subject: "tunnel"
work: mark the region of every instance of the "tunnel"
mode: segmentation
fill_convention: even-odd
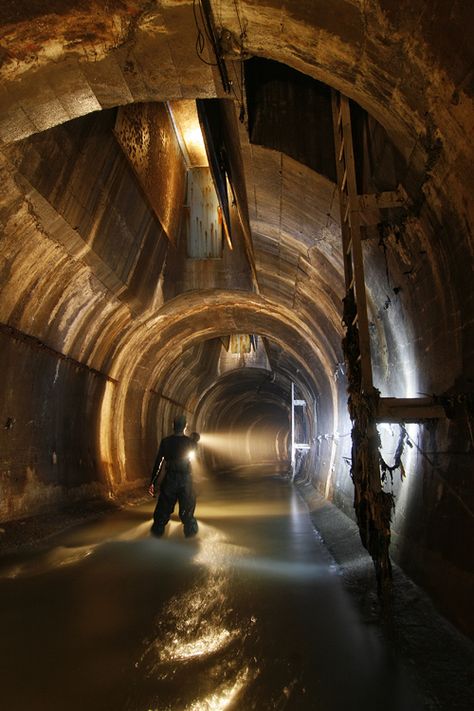
[[[231,591],[219,564],[229,554],[217,532],[221,519],[235,546],[235,566],[253,590],[255,567],[264,576],[258,604],[273,605],[268,629],[284,619],[283,597],[306,611],[293,627],[309,630],[286,664],[276,653],[276,675],[286,679],[279,697],[263,671],[227,659],[210,668],[200,702],[174,694],[188,662],[168,651],[159,663],[172,665],[162,675],[149,645],[135,661],[150,674],[143,695],[107,696],[95,677],[87,702],[43,690],[43,696],[8,690],[9,708],[238,709],[265,708],[468,709],[472,701],[464,671],[472,661],[474,408],[473,65],[471,2],[415,0],[70,0],[0,2],[0,172],[0,329],[1,411],[0,592],[8,633],[2,653],[22,660],[20,609],[33,612],[36,595],[58,629],[69,624],[87,649],[86,632],[47,606],[47,570],[56,584],[84,615],[89,593],[58,577],[62,569],[85,565],[101,536],[108,548],[112,529],[123,544],[125,520],[138,528],[131,541],[142,541],[140,580],[156,572],[149,561],[153,545],[163,545],[160,570],[173,569],[176,588],[190,585],[192,564],[208,565],[202,614],[213,620],[215,599],[231,599],[240,585],[237,573]],[[363,696],[372,683],[365,668],[348,666],[354,697],[344,696],[344,678],[334,675],[335,703],[328,688],[303,681],[304,658],[333,670],[341,664],[329,641],[326,662],[317,655],[318,624],[344,625],[316,592],[319,570],[355,572],[344,560],[348,538],[367,560],[356,586],[365,612],[370,600],[386,621],[388,596],[399,610],[422,598],[450,633],[450,674],[459,686],[450,699],[415,701],[405,689],[386,707],[380,652],[374,696]],[[201,437],[194,472],[202,549],[184,548],[174,518],[171,537],[155,542],[148,533],[153,507],[146,493],[159,444],[180,414]],[[155,633],[173,650],[173,579],[166,581]],[[261,610],[223,634],[229,644],[242,639],[242,653],[264,614]],[[63,543],[47,556],[48,541],[90,520],[99,522],[81,543]],[[103,599],[93,614],[113,641],[115,618]],[[122,584],[109,557],[90,585]],[[239,558],[252,529],[261,548],[253,567]],[[304,558],[298,543],[314,536],[330,550]],[[291,563],[271,564],[262,551],[275,540]],[[149,686],[152,672],[161,679],[162,701]],[[302,577],[301,592],[284,576],[289,569]],[[184,595],[177,603],[193,621],[192,603]],[[245,689],[263,681],[255,702]],[[271,644],[261,641],[261,656],[272,658]],[[121,594],[138,604],[138,596],[124,585]],[[205,540],[218,552],[206,559]],[[291,630],[280,641],[292,648]],[[11,662],[2,678],[15,678]],[[310,617],[319,604],[321,622]]]

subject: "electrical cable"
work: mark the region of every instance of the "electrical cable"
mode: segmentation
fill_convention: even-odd
[[[208,66],[218,66],[218,62],[210,62],[204,59],[202,55],[204,51],[206,42],[206,36],[213,46],[212,38],[210,38],[206,24],[202,7],[200,0],[193,0],[193,14],[197,32],[195,47],[196,53],[201,62],[202,62]],[[199,23],[197,11],[197,5],[199,5],[199,12],[201,19],[202,27],[203,25],[205,34],[204,34]]]
[[[243,37],[246,33],[243,27],[238,7],[237,0],[233,0],[233,3],[235,8],[238,21],[241,33],[240,32],[240,37],[243,38]]]

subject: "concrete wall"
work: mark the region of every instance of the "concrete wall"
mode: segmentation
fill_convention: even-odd
[[[100,463],[97,459],[97,425],[98,413],[105,386],[104,377],[61,357],[53,351],[40,346],[33,340],[3,330],[0,334],[0,370],[6,379],[6,387],[2,389],[2,397],[0,418],[2,491],[0,510],[1,520],[30,516],[35,513],[55,511],[66,502],[79,501],[87,498],[107,496],[108,487],[102,476]]]

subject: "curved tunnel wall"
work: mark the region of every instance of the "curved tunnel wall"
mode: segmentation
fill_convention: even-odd
[[[309,390],[321,392],[325,400],[327,417],[334,422],[337,415],[333,410],[333,385],[328,375],[333,358],[333,353],[323,354],[314,342],[312,334],[300,323],[299,330],[294,318],[279,306],[255,295],[251,296],[242,292],[210,292],[182,297],[183,306],[182,317],[174,310],[175,300],[169,307],[169,325],[164,319],[166,309],[162,311],[160,339],[168,345],[160,350],[160,342],[141,344],[145,349],[141,360],[137,360],[137,348],[133,341],[126,341],[135,358],[127,364],[134,369],[125,377],[133,382],[136,371],[146,380],[145,391],[162,392],[163,386],[168,399],[164,399],[161,408],[168,408],[173,400],[191,411],[196,391],[203,393],[209,387],[205,367],[198,368],[197,374],[187,371],[182,381],[169,377],[182,349],[203,338],[209,338],[232,332],[242,333],[255,332],[272,339],[277,331],[281,343],[290,358],[290,375],[298,369]],[[151,431],[156,430],[156,401],[151,397],[143,401],[142,420],[150,423]],[[117,429],[117,437],[126,439],[130,434],[130,419],[126,417],[124,431]],[[121,406],[114,405],[116,422],[120,421]],[[123,388],[125,398],[132,396]],[[141,431],[141,437],[147,436],[147,431]],[[151,421],[146,410],[151,408]],[[184,303],[190,314],[184,313]],[[143,337],[137,333],[137,339]],[[117,393],[118,401],[122,397]],[[203,376],[201,381],[196,376]],[[145,332],[150,333],[149,326]],[[122,403],[125,408],[125,399]]]
[[[177,377],[182,350],[206,340],[238,331],[260,333],[279,342],[283,353],[274,355],[277,366],[289,379],[297,369],[316,402],[317,430],[308,468],[317,487],[351,513],[351,486],[344,457],[350,455],[344,379],[334,377],[341,360],[338,300],[342,295],[340,249],[330,238],[315,242],[295,236],[293,219],[278,227],[272,195],[278,192],[278,169],[296,172],[294,164],[278,155],[253,149],[254,159],[271,159],[270,182],[264,183],[259,213],[270,217],[258,221],[251,206],[263,293],[243,296],[216,278],[216,294],[188,294],[164,305],[165,255],[169,249],[162,227],[151,215],[113,138],[101,128],[106,111],[71,128],[66,121],[99,109],[165,97],[218,95],[221,90],[209,67],[201,66],[192,50],[178,58],[169,53],[168,39],[192,31],[191,5],[169,3],[152,11],[136,2],[131,13],[121,3],[106,19],[86,41],[81,34],[94,23],[86,10],[69,5],[44,23],[33,63],[23,47],[37,31],[33,16],[3,20],[10,53],[1,68],[6,90],[0,129],[2,137],[2,246],[1,354],[5,396],[2,401],[3,519],[30,514],[70,499],[118,490],[139,481],[152,460],[157,440],[183,405],[193,417],[197,403],[195,389],[207,387],[199,376]],[[290,3],[277,11],[254,3],[239,3],[248,25],[246,52],[279,60],[347,93],[382,124],[406,163],[402,179],[412,201],[408,219],[388,232],[385,241],[392,282],[386,285],[384,253],[374,240],[365,246],[376,383],[384,395],[408,396],[434,392],[448,397],[452,420],[439,422],[435,431],[423,424],[413,429],[414,446],[406,456],[407,481],[394,483],[398,495],[393,549],[399,559],[443,599],[466,609],[470,563],[458,545],[471,527],[473,331],[472,146],[473,110],[469,76],[471,42],[463,42],[472,10],[434,8],[429,18],[422,3],[365,2],[365,12],[342,0],[328,14],[312,3]],[[326,226],[310,213],[309,173],[302,169],[297,199],[314,233]],[[106,156],[110,179],[101,183],[83,178],[97,155]],[[220,22],[239,35],[234,3],[221,3]],[[68,26],[68,39],[54,55],[51,42]],[[386,457],[394,451],[397,430],[384,436]],[[276,228],[282,231],[278,269],[273,263]],[[153,70],[155,56],[166,58],[160,73]],[[456,593],[446,590],[446,579],[455,581]],[[293,292],[291,279],[296,275],[300,290]],[[431,30],[448,26],[450,33]]]

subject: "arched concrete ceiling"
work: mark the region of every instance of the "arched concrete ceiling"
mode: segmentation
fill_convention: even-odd
[[[336,0],[329,6],[324,1],[264,2],[223,0],[214,6],[217,25],[228,30],[237,41],[243,30],[243,49],[246,55],[267,56],[289,65],[349,94],[388,129],[407,157],[427,136],[428,128],[438,129],[441,137],[452,132],[457,123],[457,158],[463,161],[463,132],[472,126],[468,104],[472,98],[472,47],[467,34],[472,23],[472,7],[465,3],[431,5],[422,0],[398,2],[391,0],[372,0],[368,2]],[[122,0],[104,5],[99,2],[22,2],[2,4],[4,104],[7,111],[2,117],[1,134],[4,141],[16,140],[93,110],[138,101],[214,96],[222,91],[216,73],[197,58],[194,45],[196,34],[191,1],[170,0],[154,3]],[[229,43],[228,57],[240,55],[240,42]]]
[[[336,363],[341,360],[340,300],[343,290],[334,185],[282,153],[250,144],[244,125],[239,130],[260,296],[242,291],[233,282],[226,293],[214,291],[211,308],[206,294],[189,293],[165,303],[158,281],[145,297],[99,257],[91,247],[77,240],[77,229],[22,175],[21,154],[25,138],[98,110],[133,103],[225,95],[216,69],[202,62],[195,52],[196,30],[191,1],[166,0],[152,3],[135,1],[22,2],[2,4],[2,103],[0,135],[3,142],[2,169],[3,271],[2,322],[41,341],[50,348],[111,377],[134,383],[138,361],[144,369],[138,381],[149,385],[169,371],[180,347],[242,329],[275,339],[320,387],[328,391]],[[427,310],[420,339],[432,342],[438,311],[444,316],[443,347],[454,337],[457,345],[450,355],[451,371],[437,367],[414,378],[415,386],[448,388],[472,353],[471,337],[461,330],[472,308],[472,295],[463,300],[467,274],[462,266],[473,259],[472,142],[473,115],[471,86],[472,48],[468,33],[473,8],[462,3],[432,7],[424,1],[354,0],[268,2],[223,0],[213,4],[216,23],[226,36],[226,57],[236,93],[236,115],[240,101],[240,59],[254,55],[282,62],[347,94],[381,124],[406,163],[404,179],[415,209],[402,234],[393,236],[393,271],[403,284],[405,323],[401,337],[410,332],[412,319],[406,315],[432,292],[434,280],[436,306]],[[382,311],[387,287],[382,284],[383,260],[373,243],[367,248],[369,299],[375,330],[394,332],[400,326]],[[443,273],[457,275],[447,290],[443,285]],[[387,358],[382,364],[388,381],[393,380]],[[411,276],[422,269],[430,275],[420,280]]]

